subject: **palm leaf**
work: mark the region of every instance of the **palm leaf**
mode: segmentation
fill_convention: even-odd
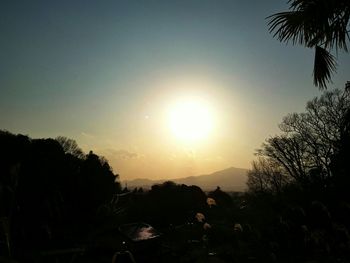
[[[337,65],[335,57],[331,54],[325,49],[319,46],[316,46],[315,50],[314,71],[313,70],[314,85],[318,87],[320,89],[327,89],[327,83],[331,83],[331,79],[332,73],[336,71],[336,67]]]
[[[307,30],[307,23],[305,20],[305,16],[302,12],[298,11],[292,11],[288,12],[283,12],[275,14],[266,18],[271,20],[268,22],[269,28],[269,32],[274,34],[272,35],[280,41],[289,43],[287,42],[291,41],[293,45],[297,43],[303,45],[309,42],[310,34],[309,30]]]
[[[280,41],[283,42],[303,45],[310,48],[315,48],[315,56],[313,76],[315,85],[320,89],[327,89],[327,83],[331,82],[332,73],[336,71],[336,59],[329,51],[334,49],[337,53],[339,49],[348,52],[347,44],[350,40],[348,28],[350,15],[350,0],[289,0],[290,7],[290,11],[277,13],[268,17],[269,32]]]

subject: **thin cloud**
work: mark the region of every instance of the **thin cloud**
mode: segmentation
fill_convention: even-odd
[[[83,132],[81,132],[81,135],[86,138],[89,139],[95,138],[95,136],[91,134]]]
[[[124,160],[133,159],[138,158],[140,156],[136,153],[127,151],[127,150],[122,149],[118,150],[111,149],[107,149],[104,151],[108,154],[107,155],[112,157],[112,158]]]

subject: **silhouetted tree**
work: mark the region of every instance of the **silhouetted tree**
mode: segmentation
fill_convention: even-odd
[[[21,169],[22,163],[26,156],[28,156],[29,152],[30,139],[26,136],[22,135],[15,135],[8,132],[0,130],[0,146],[1,144],[0,153],[0,216],[10,217],[13,211],[16,206],[14,198],[15,198],[19,180],[19,174]]]
[[[281,192],[284,186],[288,183],[289,179],[288,175],[286,174],[284,170],[279,163],[270,158],[258,158],[258,160],[253,161],[251,170],[249,170],[247,175],[248,177],[247,184],[250,191],[255,192],[262,192],[277,193]]]
[[[183,223],[188,220],[191,215],[194,211],[200,211],[205,205],[206,195],[199,187],[195,186],[178,185],[172,181],[168,181],[158,185],[153,185],[149,193],[151,200],[152,206],[151,210],[154,217],[158,220],[164,224],[175,223]]]
[[[257,152],[258,155],[265,157],[277,164],[282,168],[281,172],[286,174],[295,181],[302,184],[313,184],[317,183],[325,187],[330,184],[331,180],[334,175],[332,172],[332,165],[335,161],[337,154],[346,142],[347,127],[344,123],[348,123],[348,117],[350,106],[350,93],[347,91],[334,90],[325,92],[319,98],[315,98],[307,103],[306,109],[306,113],[293,113],[285,117],[279,126],[282,134],[268,139]],[[257,173],[255,179],[265,179],[264,186],[260,183],[261,188],[266,188],[268,177],[264,177]],[[256,167],[252,170],[262,170]]]
[[[32,139],[22,135],[14,135],[8,132],[0,131],[0,217],[5,218],[8,223],[11,234],[12,243],[15,248],[17,255],[25,254],[23,250],[29,250],[40,247],[47,246],[49,239],[65,238],[65,233],[69,232],[68,236],[72,236],[78,229],[83,232],[89,231],[86,227],[94,218],[98,207],[111,200],[114,194],[120,191],[120,184],[116,181],[117,177],[113,172],[106,159],[91,153],[86,158],[80,155],[79,148],[73,140],[68,140],[71,148],[67,148],[65,152],[62,146],[56,139]]]
[[[112,170],[105,158],[101,158],[97,155],[90,151],[83,162],[81,168],[81,174],[83,175],[81,183],[81,190],[84,194],[82,196],[82,200],[85,204],[85,209],[92,211],[96,210],[98,206],[112,199],[113,195],[119,191],[119,184],[116,183],[116,178],[112,171]]]
[[[218,185],[217,188],[215,190],[208,193],[208,197],[212,198],[216,201],[217,205],[222,206],[226,208],[232,206],[232,199],[230,195],[223,191],[221,189]]]
[[[66,154],[70,154],[76,157],[80,158],[84,158],[85,155],[81,149],[78,145],[75,140],[62,136],[59,136],[54,139],[59,142],[63,149]]]
[[[350,167],[349,162],[350,164],[350,157],[349,159],[350,153],[350,108],[344,113],[344,117],[340,125],[340,138],[336,145],[335,152],[331,159],[331,168],[332,172],[335,176],[336,186],[339,189],[341,189],[340,193],[345,193],[346,196],[343,197],[350,201],[350,195],[348,189],[349,184],[350,186]],[[350,82],[347,82],[346,91],[348,93],[350,93]]]
[[[259,155],[268,157],[282,165],[289,175],[291,177],[297,181],[302,182],[302,183],[306,182],[308,176],[307,171],[312,165],[307,157],[306,150],[306,146],[305,142],[301,138],[301,137],[296,135],[290,136],[283,134],[283,135],[272,137],[266,140],[266,141],[263,145],[262,149],[258,151]]]
[[[314,84],[321,89],[327,88],[327,83],[331,82],[331,75],[336,69],[336,58],[330,53],[334,48],[337,53],[339,49],[347,52],[347,44],[349,41],[349,28],[350,4],[348,0],[290,0],[290,11],[277,13],[268,17],[269,21],[269,30],[282,42],[292,42],[292,44],[300,44],[306,47],[315,49],[315,55],[313,75],[314,77]]]

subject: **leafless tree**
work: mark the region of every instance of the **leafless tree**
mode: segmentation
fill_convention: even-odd
[[[70,154],[76,157],[83,159],[85,156],[84,152],[82,150],[78,145],[75,140],[62,136],[57,136],[55,140],[59,142],[63,149],[66,154]]]
[[[277,193],[281,191],[283,187],[287,184],[289,179],[284,170],[280,165],[280,164],[276,162],[269,158],[259,158],[252,162],[252,169],[248,173],[248,179],[247,184],[250,191],[257,192],[264,192]]]
[[[307,103],[306,112],[302,113],[295,113],[287,115],[279,126],[282,134],[268,138],[262,146],[257,152],[257,156],[268,158],[279,164],[291,179],[301,183],[310,182],[317,174],[317,180],[322,181],[325,185],[332,176],[332,164],[335,155],[339,150],[344,140],[344,131],[345,124],[349,122],[348,118],[350,107],[350,92],[338,90],[324,92],[319,98],[315,98]]]

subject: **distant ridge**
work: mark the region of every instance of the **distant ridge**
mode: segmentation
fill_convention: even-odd
[[[243,191],[246,189],[247,173],[248,169],[231,167],[229,168],[205,175],[194,176],[179,178],[169,180],[178,184],[195,185],[200,187],[206,191],[215,190],[217,186],[220,186],[223,191]],[[146,179],[138,178],[138,179],[122,181],[123,186],[127,185],[129,189],[130,188],[141,187],[148,189],[153,185],[162,183],[170,179],[154,180]]]

